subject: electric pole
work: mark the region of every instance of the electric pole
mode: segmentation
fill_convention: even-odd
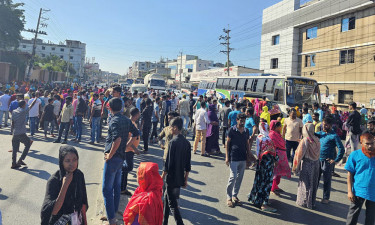
[[[182,56],[183,52],[181,50],[180,55],[180,70],[179,68],[180,72],[179,70],[180,76],[180,91],[182,87],[182,75],[183,71],[182,64]]]
[[[233,49],[234,48],[230,48],[230,31],[229,26],[228,24],[228,29],[223,28],[223,32],[226,33],[226,36],[222,36],[222,34],[219,38],[219,40],[224,40],[225,42],[219,43],[225,46],[226,46],[226,50],[219,51],[226,54],[227,54],[227,73],[229,77],[230,75],[230,53]]]
[[[31,74],[31,70],[33,66],[36,52],[36,43],[38,35],[39,34],[43,35],[47,35],[47,33],[43,31],[39,31],[39,26],[46,27],[47,27],[47,24],[43,23],[45,21],[49,19],[47,18],[43,18],[42,15],[45,12],[51,11],[49,10],[45,10],[41,8],[40,9],[37,25],[36,30],[29,29],[24,31],[35,33],[34,42],[33,40],[32,56],[29,65],[26,81],[30,81],[29,80]],[[43,21],[40,20],[42,19]]]

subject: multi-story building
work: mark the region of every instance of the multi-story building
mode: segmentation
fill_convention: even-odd
[[[182,72],[183,75],[187,75],[187,73],[196,72],[209,69],[214,66],[214,62],[209,60],[205,60],[199,59],[199,57],[198,56],[190,55],[182,55],[182,58],[180,55],[176,60],[170,61],[168,61],[166,67],[170,68],[172,77],[174,77]]]
[[[300,6],[300,0],[284,0],[263,11],[260,69],[268,73],[274,73],[282,75],[293,75],[310,77],[329,87],[330,93],[328,99],[323,96],[323,102],[347,105],[348,102],[354,101],[367,107],[373,106],[371,103],[375,95],[375,38],[374,34],[375,28],[375,5],[373,0],[312,0]]]
[[[149,73],[150,70],[153,70],[157,68],[165,68],[165,63],[161,62],[151,62],[147,61],[143,62],[135,61],[132,66],[130,71],[129,72],[133,78],[135,78],[144,76]]]
[[[86,44],[79,41],[71,40],[67,40],[63,43],[56,44],[49,42],[45,43],[42,39],[37,39],[36,44],[36,55],[42,57],[46,57],[50,55],[54,55],[59,57],[64,60],[72,64],[76,72],[76,76],[83,76],[86,53]],[[20,42],[19,50],[25,52],[32,53],[33,46],[34,40],[27,40],[25,39]]]

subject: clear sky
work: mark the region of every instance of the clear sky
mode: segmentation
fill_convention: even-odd
[[[159,61],[160,57],[175,59],[181,50],[185,54],[197,55],[202,59],[225,63],[227,57],[219,50],[224,50],[224,46],[220,45],[219,36],[224,34],[222,30],[230,25],[232,47],[236,49],[231,53],[231,61],[236,65],[246,66],[259,69],[260,44],[262,16],[262,10],[280,1],[281,0],[235,0],[231,1],[217,0],[192,0],[188,1],[176,0],[76,0],[24,0],[26,21],[25,28],[31,28],[35,29],[40,8],[52,10],[42,15],[47,18],[48,27],[41,29],[49,34],[40,38],[57,43],[66,39],[78,40],[87,44],[86,57],[95,57],[95,62],[99,63],[102,70],[125,74],[134,61]],[[23,32],[24,37],[31,38],[31,33]]]

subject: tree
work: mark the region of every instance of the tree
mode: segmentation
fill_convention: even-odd
[[[76,72],[71,63],[69,63],[66,61],[57,56],[53,55],[49,55],[48,57],[42,58],[38,56],[35,56],[35,60],[34,65],[37,66],[38,66],[49,71],[62,72],[66,72],[68,69],[68,64],[69,66],[69,73],[72,74],[76,74]]]
[[[230,67],[235,65],[229,60],[229,65]],[[228,64],[228,63],[226,61],[225,66],[226,68]]]
[[[22,38],[21,33],[24,28],[25,20],[24,14],[24,10],[19,8],[23,6],[23,3],[15,3],[11,0],[0,0],[0,48],[5,50],[11,48],[17,48]]]

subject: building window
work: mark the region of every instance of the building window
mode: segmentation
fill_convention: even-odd
[[[74,52],[74,49],[70,49],[70,52]]]
[[[63,52],[64,52],[64,48],[61,48],[60,51]]]
[[[311,55],[306,55],[305,58],[305,67],[315,67],[315,54]]]
[[[42,57],[45,57],[45,54],[42,54]]]
[[[306,30],[306,37],[307,41],[308,39],[312,39],[317,38],[317,32],[318,28],[317,27],[313,27]]]
[[[50,48],[53,50],[51,51],[55,51],[55,47]]]
[[[70,56],[70,60],[73,60],[73,56]]]
[[[23,48],[26,48],[26,45],[23,45]]]
[[[63,59],[63,55],[60,55],[60,58]]]
[[[281,35],[276,35],[272,37],[272,45],[278,45],[279,44],[280,36]]]
[[[201,64],[199,64],[199,67],[201,67]]]
[[[340,51],[340,64],[345,64],[354,63],[355,59],[355,50],[353,49],[349,50],[346,50]]]
[[[355,29],[355,17],[349,17],[351,18],[346,18],[342,19],[341,30],[341,32],[343,32]]]
[[[277,69],[278,67],[278,58],[275,58],[271,59],[271,69]]]
[[[45,46],[42,46],[42,50],[45,50]]]
[[[345,104],[350,104],[348,103],[353,102],[353,91],[345,90],[339,90],[338,93],[338,103]]]

